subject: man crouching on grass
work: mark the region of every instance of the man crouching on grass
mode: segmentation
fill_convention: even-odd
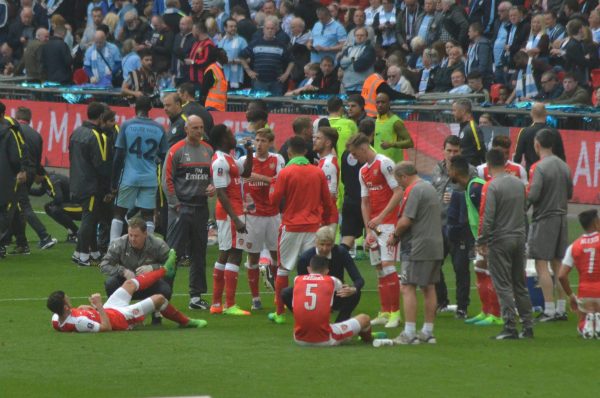
[[[329,271],[327,258],[317,255],[312,258],[308,267],[309,274],[296,277],[294,283],[293,301],[294,329],[294,340],[301,346],[335,346],[350,340],[353,336],[360,335],[361,339],[367,343],[372,341],[369,315],[361,314],[342,322],[330,324],[331,306],[333,301],[333,297],[343,286],[339,279],[327,275]]]
[[[62,291],[52,292],[47,301],[47,307],[53,313],[52,324],[57,331],[66,332],[99,332],[129,330],[136,324],[143,322],[145,316],[159,310],[164,317],[177,323],[182,327],[191,328],[203,328],[208,322],[198,319],[191,319],[179,311],[161,294],[156,294],[134,304],[130,304],[133,295],[136,291],[147,289],[165,276],[173,278],[176,272],[176,253],[172,249],[164,266],[154,271],[139,275],[124,282],[122,286],[113,293],[103,305],[100,293],[92,294],[89,299],[91,305],[83,305],[76,308],[72,307],[68,296]]]

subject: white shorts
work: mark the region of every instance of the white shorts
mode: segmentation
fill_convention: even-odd
[[[131,304],[132,297],[124,288],[120,287],[107,299],[103,306],[106,309],[113,309],[123,314],[126,320],[129,320],[148,315],[155,311],[154,303],[151,298],[147,298],[134,304]]]
[[[289,232],[285,230],[285,226],[281,225],[279,233],[278,254],[279,264],[286,270],[291,271],[295,268],[299,256],[305,251],[311,248],[315,247],[315,242],[316,232]]]
[[[294,339],[297,344],[303,346],[310,346],[325,347],[336,346],[348,341],[360,333],[361,329],[360,324],[354,317],[345,321],[333,324],[330,324],[331,332],[329,340],[324,342],[316,343],[305,342],[300,340]]]
[[[376,235],[380,253],[380,258],[381,262],[395,262],[399,261],[399,250],[398,246],[392,247],[391,248],[387,246],[387,242],[390,237],[394,233],[395,225],[391,224],[380,224],[379,228],[381,232],[379,235]],[[373,264],[373,260],[371,265],[379,265],[377,264]]]
[[[244,250],[249,253],[260,253],[265,246],[270,251],[276,251],[277,249],[278,231],[281,224],[281,215],[271,216],[261,216],[247,215],[246,222],[246,226],[248,233],[246,239],[246,243]]]
[[[218,237],[218,245],[220,251],[225,251],[229,250],[233,248],[238,249],[244,249],[246,241],[246,234],[238,233],[235,227],[233,220],[228,216],[226,220],[217,220]]]

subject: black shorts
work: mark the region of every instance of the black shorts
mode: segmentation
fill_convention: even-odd
[[[342,218],[340,231],[342,236],[353,236],[356,238],[363,236],[364,226],[360,204],[358,205],[347,205],[344,203],[342,210]]]

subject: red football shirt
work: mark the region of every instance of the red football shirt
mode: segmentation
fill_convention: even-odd
[[[329,341],[331,334],[330,319],[331,307],[335,292],[341,288],[342,284],[340,280],[331,276],[316,274],[296,276],[294,283],[293,298],[294,332],[295,340],[311,343],[320,343]]]
[[[389,202],[393,194],[393,190],[399,186],[393,175],[394,164],[392,160],[378,153],[375,159],[371,164],[367,163],[361,167],[359,172],[361,188],[361,197],[368,197],[371,211],[371,218],[377,217],[385,208]],[[399,206],[387,215],[383,221],[383,224],[395,224],[398,216]]]
[[[242,189],[240,176],[243,171],[243,165],[240,161],[236,162],[232,156],[221,151],[216,151],[213,156],[212,160],[211,171],[213,182],[215,188],[225,188],[233,209],[238,216],[243,214]],[[227,214],[219,201],[217,201],[215,212],[215,218],[218,220],[227,220]]]
[[[247,203],[250,197],[254,203],[254,210],[248,210],[248,213],[257,216],[262,216],[266,217],[279,215],[279,208],[271,204],[269,199],[270,183],[262,182],[251,182],[244,178],[243,187],[244,199]],[[266,159],[258,159],[254,152],[253,168],[252,172],[261,175],[269,177],[276,177],[286,164],[282,156],[278,154],[269,153]],[[246,156],[242,156],[239,160],[242,164],[245,162]]]
[[[577,239],[568,248],[562,263],[567,266],[574,267],[578,270],[579,276],[578,296],[584,298],[600,298],[600,233],[596,232],[589,234],[585,234]]]

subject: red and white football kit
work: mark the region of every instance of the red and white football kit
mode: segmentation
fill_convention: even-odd
[[[332,346],[338,345],[360,333],[361,329],[359,322],[355,319],[350,319],[340,323],[330,324],[331,308],[336,291],[342,288],[342,282],[335,277],[317,274],[310,274],[296,277],[294,281],[293,303],[294,327],[294,339],[299,345]]]
[[[270,251],[277,250],[278,229],[281,223],[281,218],[278,206],[272,205],[269,199],[270,183],[260,181],[256,182],[243,179],[243,197],[247,215],[246,222],[247,231],[246,242],[244,250],[249,253],[260,253],[264,246]],[[265,159],[259,159],[254,152],[253,169],[253,173],[272,178],[276,178],[285,165],[283,157],[279,154],[269,153]],[[242,165],[245,162],[246,156],[244,156],[239,159]]]
[[[325,220],[325,224],[329,225],[338,223],[339,217],[336,206],[338,190],[339,178],[340,173],[337,158],[334,154],[330,154],[319,160],[318,167],[322,170],[325,175],[329,189],[332,209],[336,209],[330,215],[329,219]]]
[[[393,190],[399,186],[393,175],[394,164],[392,160],[381,154],[377,154],[373,162],[364,164],[359,171],[359,178],[361,189],[361,198],[368,197],[370,208],[370,214],[371,218],[377,217],[386,207],[393,195]],[[398,255],[396,246],[391,248],[387,246],[387,241],[394,231],[399,211],[399,207],[397,207],[387,214],[379,228],[381,232],[377,237],[377,241],[381,255],[381,260],[388,262],[396,261]],[[372,261],[372,266],[379,265]]]
[[[596,232],[588,234],[584,234],[573,242],[567,249],[562,263],[566,266],[576,268],[579,275],[578,298],[589,298],[600,299],[600,233]]]
[[[235,160],[232,156],[221,151],[216,151],[213,156],[212,160],[211,171],[213,182],[216,189],[224,188],[234,211],[239,218],[243,216],[242,186],[241,175],[243,172],[243,163]],[[233,221],[225,211],[219,200],[217,202],[215,212],[215,217],[217,222],[219,250],[226,251],[232,248],[243,249],[246,237],[245,234],[241,234],[237,232]]]
[[[278,246],[278,256],[279,266],[275,283],[275,298],[278,315],[283,314],[284,310],[284,304],[280,297],[282,290],[288,286],[288,273],[295,268],[299,255],[310,248],[315,247],[315,233],[335,209],[332,204],[325,176],[318,167],[308,164],[307,160],[303,159],[301,164],[289,164],[282,170],[271,188],[270,201],[275,207],[284,202],[282,213],[282,224],[280,228]]]
[[[94,309],[87,309],[73,308],[70,315],[60,324],[58,314],[53,314],[52,320],[52,324],[55,329],[62,332],[100,332],[101,319],[99,313]],[[136,324],[143,322],[144,318],[143,313],[138,317],[127,319],[121,311],[116,309],[104,308],[113,330],[128,330]]]
[[[505,169],[506,173],[510,174],[518,178],[526,185],[528,184],[528,178],[527,173],[523,166],[519,164],[509,160],[505,164]],[[492,178],[488,168],[487,163],[477,166],[477,170],[478,176],[486,181],[490,181]]]

